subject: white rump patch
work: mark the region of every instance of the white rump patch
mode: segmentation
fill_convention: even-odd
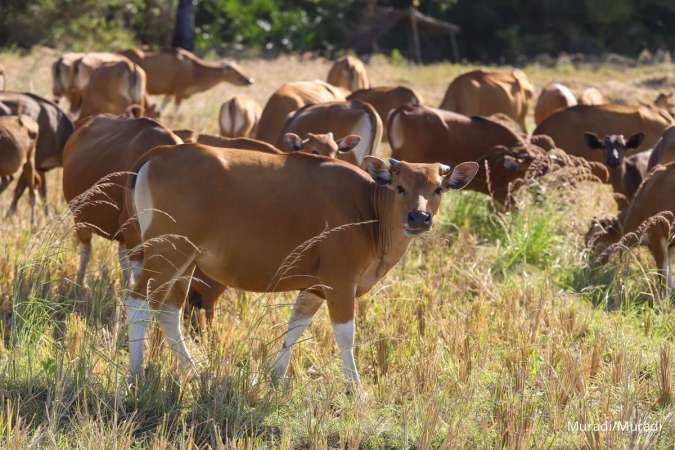
[[[352,129],[351,134],[359,135],[361,139],[358,145],[352,149],[358,165],[361,165],[365,156],[371,154],[376,154],[379,143],[374,143],[373,140],[376,136],[374,136],[373,124],[371,122],[369,115],[364,114]]]
[[[152,195],[148,181],[149,162],[147,162],[138,171],[134,193],[134,204],[141,232],[141,236],[144,237],[145,233],[151,224],[153,215],[153,206]]]
[[[391,118],[391,123],[388,129],[389,134],[388,138],[391,149],[396,149],[401,148],[404,144],[404,138],[400,123],[401,117],[401,113],[393,115],[395,116]]]

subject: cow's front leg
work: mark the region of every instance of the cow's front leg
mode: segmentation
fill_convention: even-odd
[[[344,375],[348,391],[358,390],[360,387],[360,379],[354,357],[355,323],[354,319],[355,293],[355,286],[338,286],[328,290],[327,295],[327,302],[337,345],[341,356]]]

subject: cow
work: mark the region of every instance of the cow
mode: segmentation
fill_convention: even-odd
[[[559,83],[550,83],[543,88],[535,104],[534,113],[535,124],[538,125],[553,113],[577,104],[577,99],[573,92],[567,87]]]
[[[231,138],[244,137],[251,137],[255,136],[258,123],[261,113],[261,107],[255,100],[250,97],[243,95],[236,95],[221,105],[219,113],[220,136]]]
[[[533,134],[543,134],[552,137],[556,145],[572,155],[583,157],[590,161],[604,162],[602,152],[591,151],[588,147],[583,132],[588,131],[601,136],[617,134],[629,136],[642,132],[645,136],[640,146],[625,153],[629,156],[635,153],[651,148],[670,124],[670,119],[660,112],[644,106],[632,106],[609,104],[601,105],[578,105],[556,112],[545,120],[534,130]]]
[[[594,87],[588,87],[583,90],[579,96],[578,100],[578,104],[583,105],[601,105],[607,103],[607,101],[600,91]]]
[[[658,165],[649,174],[637,192],[629,206],[615,218],[599,220],[594,219],[586,236],[586,243],[600,262],[605,262],[613,252],[638,243],[646,245],[654,259],[663,284],[662,292],[665,297],[673,288],[671,265],[672,246],[673,246],[671,225],[675,211],[675,164]]]
[[[305,106],[298,110],[289,117],[282,130],[282,136],[277,143],[279,146],[289,133],[303,136],[309,133],[318,134],[332,133],[330,141],[334,135],[342,138],[349,135],[356,135],[360,137],[360,142],[350,151],[342,150],[337,154],[339,158],[357,165],[361,164],[365,156],[376,154],[382,137],[383,126],[380,118],[371,105],[357,101],[338,101]]]
[[[334,86],[340,87],[352,92],[361,89],[366,89],[370,88],[370,83],[364,66],[361,60],[356,57],[348,55],[335,61],[331,67],[327,76],[327,82]]]
[[[62,55],[51,65],[52,85],[52,93],[54,97],[54,102],[58,104],[61,98],[65,96],[70,104],[70,109],[71,113],[75,113],[79,108],[81,104],[81,92],[75,88],[75,70],[76,64],[84,55],[84,53],[70,52]]]
[[[123,56],[115,53],[99,52],[91,52],[86,53],[74,62],[72,85],[68,97],[70,104],[71,113],[75,113],[80,110],[84,95],[86,94],[91,78],[95,70],[104,64],[120,62],[125,62],[129,63],[129,60]]]
[[[523,130],[526,130],[526,118],[534,92],[532,85],[524,72],[515,69],[510,72],[489,72],[481,70],[476,70],[460,75],[453,80],[448,87],[439,108],[470,116],[477,115],[487,116],[497,113],[503,113],[515,120]]]
[[[409,105],[418,106],[422,104],[421,97],[415,93],[412,89],[402,86],[383,86],[366,89],[362,89],[352,92],[347,98],[347,100],[356,100],[370,104],[377,112],[383,124],[385,124],[390,113],[397,108],[404,105]],[[388,137],[386,133],[383,134],[383,142],[388,142]]]
[[[254,84],[254,79],[249,76],[236,64],[227,62],[215,63],[204,61],[185,49],[174,48],[153,52],[145,52],[139,49],[129,50],[121,53],[143,68],[147,75],[147,90],[149,95],[164,95],[165,97],[160,109],[164,109],[172,98],[177,110],[183,100],[193,95],[210,89],[221,82],[226,82],[239,86],[248,86]]]
[[[83,96],[80,118],[85,118],[93,114],[106,113],[139,117],[144,115],[146,103],[146,74],[139,66],[127,60],[115,62],[105,63],[96,68],[92,73],[88,84]]]
[[[412,106],[406,105],[395,110],[391,113],[387,126],[393,158],[406,161],[424,163],[436,161],[453,166],[463,161],[480,161],[480,171],[468,188],[480,192],[492,195],[497,202],[503,205],[507,202],[510,183],[523,176],[534,156],[525,150],[526,144],[525,140],[515,132],[502,124],[480,116],[469,117],[455,113],[424,106]],[[485,173],[487,164],[489,173]]]
[[[650,170],[659,164],[668,164],[675,161],[675,125],[666,129],[663,134],[654,147],[651,153],[648,164],[648,170]]]
[[[21,171],[20,177],[23,181],[23,185],[28,186],[31,209],[31,224],[34,224],[35,219],[36,187],[40,181],[35,166],[35,152],[37,140],[39,133],[39,124],[32,118],[25,115],[9,116],[0,116],[0,194],[4,191],[13,179],[15,174]],[[11,208],[7,215],[14,214],[20,196],[19,185],[18,182]]]
[[[648,162],[650,158],[651,149],[625,157],[626,151],[638,148],[644,138],[644,133],[637,133],[626,140],[623,135],[611,135],[605,136],[601,139],[594,133],[587,131],[584,135],[589,148],[593,150],[602,150],[604,154],[604,162],[608,169],[609,179],[615,193],[620,195],[616,197],[620,211],[628,206],[647,173]]]
[[[300,108],[308,104],[316,104],[344,100],[349,93],[345,90],[324,82],[316,80],[317,81],[303,81],[286,83],[276,90],[268,100],[261,115],[256,135],[256,139],[273,144],[277,143],[282,134],[282,130],[289,115]]]
[[[362,169],[344,162],[302,152],[279,155],[185,144],[157,148],[143,156],[133,170],[138,174],[129,186],[130,203],[138,218],[145,250],[142,276],[126,297],[131,375],[140,376],[143,366],[144,339],[149,320],[156,315],[162,330],[182,367],[194,373],[195,366],[183,339],[180,327],[180,315],[193,272],[197,269],[222,285],[254,292],[299,291],[282,348],[274,363],[273,380],[285,375],[293,347],[325,299],[343,364],[345,378],[349,387],[358,388],[360,381],[353,354],[355,298],[368,292],[403,256],[412,238],[430,231],[443,193],[451,189],[460,189],[469,183],[478,170],[477,163],[467,162],[451,167],[440,164],[418,164],[366,157]],[[180,192],[181,201],[176,201],[175,192]]]
[[[40,196],[44,202],[45,215],[49,213],[47,202],[47,186],[45,172],[54,168],[62,166],[63,147],[74,130],[73,124],[64,111],[51,101],[30,93],[6,92],[0,92],[0,115],[16,115],[20,113],[30,117],[38,123],[39,131],[35,154],[35,165],[40,181],[38,188]],[[25,178],[20,177],[17,186],[17,193],[11,207],[16,209],[16,203],[27,186]]]

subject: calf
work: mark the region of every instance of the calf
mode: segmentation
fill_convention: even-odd
[[[503,113],[515,120],[523,130],[526,130],[526,118],[529,108],[529,104],[534,94],[533,86],[523,71],[516,69],[509,72],[488,72],[481,70],[477,70],[462,74],[454,79],[448,87],[439,108],[470,116],[475,115],[487,116],[497,113]]]
[[[230,138],[245,137],[252,137],[256,134],[256,130],[261,113],[261,107],[255,100],[247,96],[241,95],[237,95],[222,104],[219,113],[219,118],[220,132],[221,136]]]
[[[306,105],[344,100],[349,93],[345,90],[321,81],[304,81],[298,82],[286,83],[274,92],[266,104],[261,115],[256,135],[257,139],[273,144],[277,143],[282,134],[283,127],[291,113]]]
[[[21,170],[21,177],[23,184],[29,188],[29,193],[31,209],[31,224],[34,224],[35,213],[36,187],[39,183],[39,176],[36,172],[35,165],[35,152],[39,129],[38,123],[30,117],[25,115],[0,117],[0,194],[6,189],[16,173]],[[18,183],[13,202],[7,215],[14,214],[21,193]]]
[[[351,151],[342,150],[337,154],[339,158],[357,165],[361,164],[365,156],[376,154],[381,140],[383,129],[382,122],[371,105],[357,101],[339,101],[312,105],[308,105],[298,110],[289,117],[282,130],[282,136],[277,144],[281,144],[287,133],[293,133],[303,136],[309,133],[318,134],[332,133],[330,138],[332,142],[333,135],[341,137],[352,135],[357,135],[360,139],[355,146],[350,147]]]
[[[560,110],[576,105],[577,101],[576,97],[568,87],[558,83],[550,83],[543,88],[537,100],[534,111],[534,115],[535,123],[538,125],[552,114]]]
[[[353,56],[346,56],[335,61],[329,71],[326,82],[335,86],[343,88],[349,91],[355,91],[361,89],[368,89],[370,86],[366,70],[361,60]]]
[[[274,378],[282,377],[286,372],[292,348],[323,302],[327,302],[348,385],[359,386],[359,377],[353,355],[355,298],[368,292],[403,256],[412,238],[430,230],[444,191],[465,187],[478,170],[477,163],[463,163],[453,168],[440,164],[415,164],[391,160],[389,165],[376,157],[365,157],[364,170],[347,163],[301,152],[279,155],[185,144],[154,149],[139,160],[135,170],[138,174],[128,191],[138,218],[145,248],[143,274],[126,299],[129,327],[130,367],[132,374],[139,374],[143,366],[144,339],[149,319],[156,315],[174,353],[184,367],[191,369],[194,365],[181,334],[179,318],[193,272],[198,269],[222,285],[257,292],[300,291],[289,324],[288,332],[274,366]],[[180,192],[182,201],[176,201],[175,192]]]
[[[139,117],[144,115],[146,100],[146,75],[140,67],[130,61],[126,60],[117,62],[105,63],[96,68],[91,75],[88,85],[83,97],[80,118],[85,118],[93,114],[106,113]]]
[[[667,164],[675,161],[675,126],[672,126],[665,130],[665,131],[654,147],[651,153],[648,164],[648,170],[650,170],[658,164]]]
[[[651,151],[644,151],[625,158],[626,151],[639,147],[644,137],[644,133],[638,133],[632,136],[627,140],[621,135],[609,135],[601,139],[594,133],[586,132],[584,136],[590,149],[604,151],[604,162],[608,169],[610,182],[615,193],[620,194],[617,199],[619,210],[623,210],[632,199],[647,173],[647,168]]]

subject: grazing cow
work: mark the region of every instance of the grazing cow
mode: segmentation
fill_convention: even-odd
[[[206,91],[210,89],[221,82],[226,82],[239,86],[248,86],[254,83],[253,79],[244,73],[240,67],[233,63],[213,63],[202,60],[192,53],[179,47],[155,52],[144,52],[138,49],[129,50],[122,53],[141,67],[147,74],[147,89],[149,95],[166,95],[161,108],[165,108],[172,96],[177,110],[183,100],[194,94]]]
[[[45,203],[45,213],[48,213],[47,198],[47,186],[45,172],[51,169],[62,166],[63,149],[67,140],[73,132],[74,128],[72,123],[65,112],[52,102],[36,95],[29,93],[6,92],[0,92],[0,115],[16,115],[20,113],[31,117],[38,123],[39,129],[35,155],[35,166],[38,172],[40,182],[38,188],[40,196]],[[17,186],[17,193],[11,207],[16,208],[16,203],[27,186],[25,178],[20,177]]]
[[[492,195],[501,205],[507,202],[510,183],[523,176],[533,158],[528,152],[520,149],[526,146],[526,142],[514,131],[501,124],[483,117],[469,117],[451,112],[423,106],[403,106],[392,112],[387,125],[393,157],[400,160],[424,163],[439,161],[445,164],[454,165],[464,161],[480,161],[480,172],[467,188]],[[487,162],[489,173],[484,169]]]
[[[615,193],[620,194],[617,198],[619,210],[623,210],[632,199],[647,173],[647,170],[651,149],[625,158],[626,151],[639,147],[644,137],[644,133],[638,133],[632,136],[627,140],[621,135],[609,135],[601,139],[594,133],[588,132],[584,134],[589,149],[604,151],[604,162],[608,169],[610,182]]]
[[[648,170],[650,170],[658,164],[668,164],[675,161],[675,126],[672,126],[665,130],[663,134],[652,150],[648,165]]]
[[[589,87],[584,89],[580,95],[578,101],[579,105],[599,105],[607,103],[606,99],[598,89],[594,87]]]
[[[266,104],[261,115],[256,135],[256,139],[275,144],[282,135],[282,130],[287,119],[291,113],[308,104],[316,104],[344,100],[349,93],[345,90],[321,81],[307,81],[286,83],[274,92]]]
[[[617,134],[628,136],[643,132],[645,136],[639,148],[633,149],[625,154],[630,155],[651,148],[670,124],[670,120],[658,111],[644,106],[631,106],[608,104],[601,105],[578,105],[556,112],[543,122],[534,130],[533,134],[543,134],[552,137],[558,147],[562,148],[569,154],[583,157],[590,161],[604,162],[602,153],[589,150],[583,131],[588,131],[601,136]]]
[[[475,70],[456,77],[450,84],[439,108],[470,116],[477,115],[487,116],[497,113],[503,113],[515,120],[526,131],[526,118],[531,100],[534,94],[534,89],[524,72],[515,69],[510,72],[488,72],[481,70]]]
[[[75,88],[75,71],[76,63],[86,54],[82,53],[69,52],[64,54],[57,59],[51,66],[52,82],[52,91],[54,98],[54,102],[58,104],[61,98],[65,96],[70,104],[70,109],[73,113],[77,111],[81,104],[81,92]]]
[[[470,182],[478,168],[476,163],[463,163],[453,168],[440,164],[414,164],[392,160],[389,165],[376,157],[365,157],[364,170],[347,163],[301,152],[281,155],[186,144],[157,148],[143,156],[136,165],[138,174],[129,192],[138,219],[145,248],[143,274],[126,299],[131,373],[137,375],[142,371],[144,339],[149,319],[156,315],[174,353],[183,367],[194,370],[194,364],[181,335],[180,314],[195,267],[222,285],[257,292],[300,291],[282,349],[276,360],[273,374],[276,379],[285,375],[292,348],[322,303],[326,300],[348,385],[354,387],[360,384],[353,353],[355,298],[368,292],[403,256],[412,238],[430,230],[443,193],[450,189],[460,189]],[[176,201],[175,192],[180,192],[181,201]]]
[[[367,89],[371,87],[367,75],[366,70],[361,60],[353,56],[345,56],[335,61],[329,71],[326,81],[334,86],[341,87],[351,92],[361,89]]]
[[[671,273],[671,249],[673,245],[671,225],[675,208],[675,163],[664,166],[660,165],[650,172],[628,207],[621,212],[617,217],[612,219],[594,220],[586,237],[586,241],[596,256],[600,255],[600,261],[603,262],[616,250],[639,243],[646,245],[652,255],[664,282],[663,291],[664,297],[674,287]],[[608,249],[610,245],[618,243],[621,239],[621,244]]]
[[[84,93],[80,118],[84,118],[94,114],[105,113],[124,115],[123,114],[141,118],[144,114],[146,103],[146,76],[143,70],[138,65],[126,60],[117,62],[105,63],[96,68],[91,75],[88,85]]]
[[[255,136],[258,123],[261,113],[261,107],[255,100],[250,97],[243,95],[237,95],[222,104],[219,113],[219,118],[220,132],[221,136],[230,138],[245,137],[251,137]]]
[[[303,137],[309,133],[320,134],[332,133],[330,141],[333,135],[340,137],[351,135],[356,135],[360,137],[360,142],[351,151],[341,150],[338,154],[338,158],[360,166],[365,156],[376,154],[380,143],[383,131],[383,126],[380,118],[371,105],[357,101],[339,101],[305,106],[294,113],[290,116],[283,127],[282,134],[277,144],[281,144],[287,133],[294,133]]]
[[[537,100],[534,111],[534,118],[537,126],[553,113],[577,104],[577,99],[573,92],[567,87],[558,83],[550,83],[543,88]]]
[[[38,123],[31,117],[24,115],[12,116],[0,116],[0,194],[4,191],[13,179],[14,175],[21,170],[21,176],[24,185],[28,185],[31,209],[31,224],[34,224],[35,212],[36,187],[39,183],[39,177],[35,169],[35,151],[39,130]],[[15,212],[18,199],[21,195],[18,182],[9,215]]]
[[[346,100],[356,100],[370,104],[377,112],[383,124],[385,124],[390,113],[397,108],[404,105],[409,105],[418,106],[422,104],[421,98],[411,89],[403,86],[385,86],[358,90],[348,96]],[[383,142],[388,142],[388,135],[384,133],[383,138]]]

